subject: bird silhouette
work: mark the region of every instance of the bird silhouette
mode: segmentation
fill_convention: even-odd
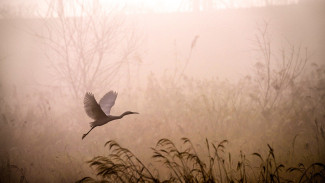
[[[84,107],[86,112],[89,117],[95,120],[96,121],[91,122],[90,125],[91,129],[85,134],[83,134],[82,139],[84,139],[95,127],[104,125],[105,124],[111,121],[123,118],[125,115],[134,114],[138,114],[140,113],[136,112],[127,111],[122,114],[118,116],[114,116],[110,114],[111,109],[115,103],[115,101],[117,97],[117,92],[111,91],[110,91],[104,95],[98,103],[97,102],[93,94],[89,92],[86,93],[84,99]]]

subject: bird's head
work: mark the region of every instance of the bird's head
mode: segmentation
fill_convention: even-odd
[[[131,114],[138,114],[140,113],[136,112],[127,111],[123,113],[123,116]]]

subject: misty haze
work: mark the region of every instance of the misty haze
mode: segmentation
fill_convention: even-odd
[[[29,0],[1,0],[0,8],[0,182],[40,182],[180,182],[325,182],[325,0],[109,0]]]

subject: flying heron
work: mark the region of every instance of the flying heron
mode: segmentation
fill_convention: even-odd
[[[101,126],[111,121],[123,118],[125,115],[134,114],[139,114],[138,112],[134,112],[128,111],[125,112],[119,116],[116,116],[110,115],[110,111],[114,104],[117,97],[117,92],[111,91],[110,91],[104,95],[101,99],[98,104],[93,94],[88,92],[85,94],[84,101],[84,107],[86,112],[89,117],[95,120],[95,121],[90,123],[90,125],[91,129],[85,134],[83,134],[82,139],[84,139],[88,134],[93,129],[98,126]]]

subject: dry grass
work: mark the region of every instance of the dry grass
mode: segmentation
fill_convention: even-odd
[[[98,156],[89,161],[90,166],[95,168],[98,180],[88,177],[86,177],[77,182],[211,182],[268,182],[272,183],[285,182],[325,182],[325,165],[322,163],[314,163],[306,168],[304,164],[300,163],[297,167],[290,167],[286,168],[285,165],[277,163],[273,148],[267,144],[269,150],[266,159],[258,153],[253,153],[250,159],[257,157],[260,161],[260,166],[254,167],[241,151],[237,166],[233,166],[230,153],[226,157],[225,150],[225,146],[228,141],[224,140],[217,144],[211,143],[206,139],[206,149],[208,153],[205,161],[197,153],[191,142],[188,138],[182,138],[185,149],[180,151],[170,139],[162,139],[158,141],[156,147],[152,148],[153,154],[152,158],[166,168],[167,168],[169,177],[165,180],[159,179],[159,171],[162,168],[148,168],[129,150],[120,146],[116,141],[108,141],[105,145],[109,146],[109,156]],[[298,172],[293,176],[290,174]],[[156,174],[152,173],[156,171]]]

